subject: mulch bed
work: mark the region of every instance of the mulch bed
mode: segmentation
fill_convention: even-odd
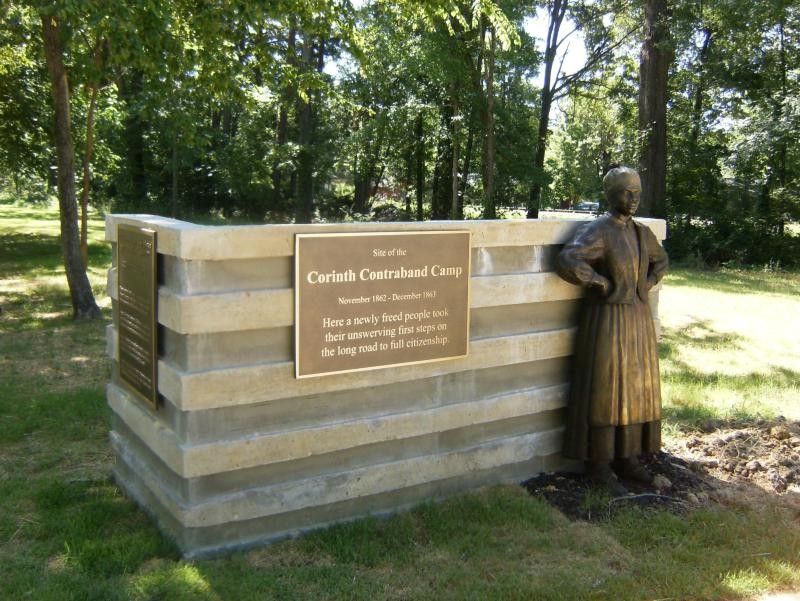
[[[665,444],[664,450],[646,459],[644,463],[655,477],[655,484],[649,486],[623,479],[622,484],[631,492],[627,496],[611,498],[607,492],[580,474],[568,473],[543,474],[522,483],[529,493],[544,499],[571,519],[593,521],[608,519],[614,512],[626,507],[662,509],[680,514],[710,503],[744,499],[764,493],[780,496],[792,495],[795,503],[800,496],[800,423],[779,417],[775,420],[750,423],[709,420],[697,429]]]

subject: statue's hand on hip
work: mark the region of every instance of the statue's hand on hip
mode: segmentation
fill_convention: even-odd
[[[601,275],[597,274],[593,279],[591,283],[592,287],[598,289],[602,296],[606,296],[610,293],[611,284],[609,279]]]

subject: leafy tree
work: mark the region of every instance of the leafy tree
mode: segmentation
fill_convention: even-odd
[[[551,0],[535,3],[512,0],[372,0],[355,4],[347,0],[202,5],[181,0],[152,4],[92,0],[41,5],[30,0],[3,4],[0,20],[0,180],[6,186],[46,188],[58,155],[60,172],[68,172],[68,145],[62,135],[56,155],[54,106],[61,107],[60,129],[67,127],[73,150],[72,166],[81,158],[83,177],[75,173],[60,184],[61,196],[78,197],[84,212],[89,202],[116,210],[263,220],[365,219],[381,213],[379,218],[462,218],[467,204],[493,219],[505,207],[525,206],[533,216],[540,207],[599,196],[601,176],[612,163],[640,164],[645,187],[642,212],[667,216],[670,224],[669,246],[676,257],[697,255],[710,262],[792,262],[796,240],[785,225],[800,215],[799,185],[798,7],[786,0],[757,3],[734,0],[650,0],[641,4],[607,0]],[[57,25],[60,63],[69,85],[59,89],[58,106],[47,100],[53,83],[46,65],[42,13]],[[584,38],[588,61],[571,74],[563,70],[561,58],[579,31]],[[523,23],[538,9],[549,16],[549,34],[540,52]],[[399,210],[375,206],[379,194],[401,202]],[[540,88],[531,82],[540,68],[545,82]]]
[[[626,156],[624,144],[625,137],[624,122],[620,115],[620,109],[612,103],[607,95],[590,96],[582,93],[573,92],[565,104],[563,125],[554,136],[551,171],[553,175],[552,193],[553,199],[558,205],[567,208],[582,200],[595,200],[603,203],[602,178],[612,164],[629,162],[632,157]]]
[[[642,138],[642,149],[639,169],[642,180],[642,200],[640,208],[641,215],[666,218],[667,98],[668,74],[673,55],[668,21],[670,17],[667,0],[645,0],[645,29],[641,52],[639,98],[639,127]]]
[[[633,29],[619,30],[606,18],[621,10],[621,4],[575,0],[548,0],[544,6],[548,16],[548,27],[543,56],[543,82],[541,90],[540,111],[535,144],[534,176],[527,213],[529,218],[537,218],[543,189],[549,183],[544,168],[550,128],[550,115],[554,102],[566,95],[572,87],[583,82],[598,69],[613,58],[615,51],[633,34]],[[572,73],[564,73],[562,69],[565,53],[571,36],[578,30],[584,30],[587,47],[587,55],[584,65]]]
[[[62,249],[64,257],[65,269],[75,319],[97,319],[102,317],[93,295],[80,251],[76,200],[74,164],[75,160],[70,111],[70,99],[68,73],[64,63],[64,47],[58,15],[41,12],[40,16],[42,25],[42,37],[45,57],[52,87],[58,180],[58,193],[60,214]]]
[[[671,225],[670,244],[675,254],[697,256],[712,264],[730,261],[792,264],[792,240],[782,233],[781,223],[797,217],[797,196],[790,191],[796,189],[797,165],[796,145],[788,141],[798,138],[797,122],[791,117],[792,98],[797,98],[797,82],[790,77],[784,78],[783,59],[790,65],[797,46],[787,42],[797,33],[797,12],[785,3],[743,3],[732,12],[729,1],[679,4],[673,20],[677,55],[676,66],[670,80],[669,132],[668,215]],[[789,186],[781,186],[782,174]]]
[[[52,119],[52,109],[47,71],[44,62],[39,58],[42,53],[41,23],[35,12],[16,4],[8,4],[0,9],[3,25],[0,29],[0,141],[0,173],[10,176],[17,194],[21,193],[26,182],[37,179],[43,182],[49,182],[49,170],[53,160],[51,139]]]

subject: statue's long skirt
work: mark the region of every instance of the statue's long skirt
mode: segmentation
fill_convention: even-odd
[[[603,461],[657,451],[660,447],[661,400],[656,335],[649,305],[637,297],[632,304],[608,304],[586,301],[582,309],[577,335],[565,434],[564,455],[576,459]]]

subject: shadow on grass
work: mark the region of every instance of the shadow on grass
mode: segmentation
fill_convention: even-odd
[[[33,269],[54,269],[63,263],[60,244],[58,237],[41,234],[18,233],[3,234],[0,240],[0,277],[8,277],[28,272]]]
[[[662,406],[662,417],[668,423],[675,424],[682,432],[691,432],[699,429],[704,431],[710,428],[735,428],[760,423],[773,417],[773,412],[745,406],[735,407],[725,411],[717,409],[698,403],[682,403]]]
[[[6,283],[0,297],[2,304],[2,314],[0,318],[0,331],[16,331],[42,328],[46,324],[57,325],[71,321],[72,307],[64,273],[63,258],[58,237],[40,234],[14,233],[0,237],[0,280],[21,280],[14,284]],[[89,269],[104,271],[111,262],[111,249],[103,243],[89,244]],[[104,296],[104,285],[92,286],[96,296]],[[39,280],[58,277],[57,284]]]
[[[781,366],[770,365],[767,370],[736,374],[731,374],[718,371],[704,371],[680,358],[680,349],[694,348],[711,353],[717,350],[739,350],[745,348],[745,337],[732,333],[715,331],[705,321],[697,320],[679,330],[666,328],[659,343],[659,355],[662,362],[662,380],[666,384],[693,390],[717,391],[724,390],[755,397],[776,389],[786,390],[797,389],[800,394],[800,372]],[[748,406],[739,406],[724,410],[705,402],[678,399],[663,407],[664,418],[683,429],[697,428],[706,420],[721,420],[735,423],[744,422],[751,423],[761,419],[774,417],[772,411],[756,404]]]
[[[146,514],[124,496],[108,475],[110,465],[106,443],[109,415],[102,388],[55,391],[23,395],[9,383],[0,383],[0,592],[1,599],[30,598],[45,601],[92,599],[107,601],[127,600],[132,598],[127,587],[130,574],[155,558],[167,558],[174,563],[179,561],[178,550],[158,530]]]
[[[800,295],[800,274],[793,272],[780,273],[751,270],[742,270],[722,269],[715,271],[701,271],[678,268],[670,272],[665,281],[665,285],[671,287],[680,287],[699,288],[723,292],[739,294],[772,294],[790,296]]]
[[[174,546],[162,536],[146,515],[122,495],[109,478],[70,481],[58,475],[50,477],[39,477],[26,484],[26,497],[24,501],[28,510],[11,540],[19,545],[16,553],[5,553],[0,575],[4,599],[34,598],[40,601],[85,600],[121,601],[133,598],[170,599],[174,597],[133,597],[127,589],[130,574],[156,558],[168,558],[173,563],[179,561],[179,554]]]
[[[153,556],[170,555],[177,558],[177,549],[152,526],[149,520],[131,503],[126,500],[110,479],[72,481],[56,478],[40,483],[34,494],[39,511],[41,527],[48,539],[64,540],[67,561],[78,569],[98,575],[107,576],[125,573]]]
[[[671,365],[677,370],[663,374],[662,379],[667,384],[692,388],[711,388],[734,391],[739,394],[755,398],[768,394],[772,390],[796,390],[800,396],[800,372],[783,367],[772,366],[768,371],[755,372],[733,375],[716,372],[710,373],[700,372],[683,362],[674,360]],[[715,421],[732,426],[757,423],[762,420],[776,417],[780,410],[772,407],[766,402],[745,402],[729,407],[717,407],[701,400],[674,399],[670,404],[665,404],[662,408],[662,414],[665,421],[673,424],[684,431],[703,427],[704,422]]]
[[[0,402],[0,410],[3,414],[2,426],[0,430],[0,444],[10,444],[19,443],[34,434],[47,440],[48,444],[54,445],[80,439],[91,434],[94,427],[105,431],[106,422],[109,417],[104,392],[101,388],[96,388],[54,391],[36,394],[24,400],[13,385],[0,385],[0,391],[6,398]]]
[[[797,388],[800,381],[800,372],[783,367],[771,366],[767,372],[752,372],[745,374],[737,374],[733,375],[716,372],[707,373],[698,371],[684,362],[673,360],[673,365],[678,369],[665,375],[664,380],[671,383],[694,385],[705,385],[745,391],[754,390],[761,387],[780,388]]]
[[[680,329],[665,328],[659,342],[659,358],[672,360],[679,349],[693,346],[710,350],[723,346],[728,349],[734,350],[743,348],[745,337],[735,333],[727,332],[718,332],[709,326],[708,320],[696,320]]]
[[[11,233],[0,236],[0,278],[22,275],[30,275],[43,270],[50,270],[63,269],[63,258],[59,236],[41,234],[19,233]],[[109,246],[103,243],[89,243],[89,267],[100,268],[109,265],[111,258],[111,250]]]
[[[59,212],[58,208],[52,208],[49,206],[44,206],[40,208],[21,207],[5,204],[3,208],[4,217],[11,219],[20,220],[40,221],[45,219],[59,222]]]

